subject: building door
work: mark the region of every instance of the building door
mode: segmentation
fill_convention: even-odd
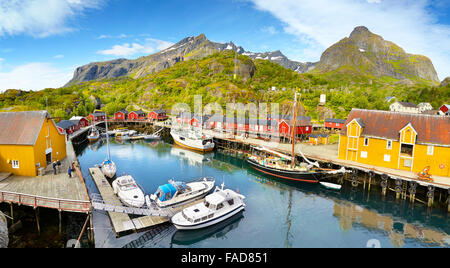
[[[52,153],[50,152],[46,154],[46,159],[47,165],[51,164],[52,162]]]

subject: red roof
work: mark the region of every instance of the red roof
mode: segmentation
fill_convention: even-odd
[[[350,113],[344,127],[341,132],[342,135],[346,135],[347,131],[347,124],[356,119],[363,124],[362,136],[371,136],[395,140],[399,140],[399,133],[409,122],[417,132],[417,143],[426,144],[431,144],[450,145],[450,117],[439,116],[435,115],[417,114],[372,110],[354,109]]]

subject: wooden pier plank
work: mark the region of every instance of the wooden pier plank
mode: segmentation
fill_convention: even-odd
[[[121,202],[115,194],[111,186],[104,176],[101,171],[98,167],[89,168],[89,171],[105,203],[106,204],[118,206],[122,206]],[[118,212],[114,212],[108,211],[111,223],[115,232],[117,236],[124,232],[133,231],[136,229],[128,214]]]

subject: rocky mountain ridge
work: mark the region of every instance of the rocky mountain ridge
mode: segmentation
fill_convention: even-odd
[[[170,47],[152,55],[141,57],[134,60],[120,59],[104,62],[91,63],[77,68],[72,79],[66,86],[88,81],[127,76],[134,78],[139,78],[172,67],[178,62],[193,59],[200,59],[221,51],[232,50],[241,55],[247,56],[254,60],[268,60],[299,73],[314,72],[324,73],[331,72],[345,72],[353,74],[380,77],[391,77],[397,79],[420,79],[440,83],[432,62],[426,56],[409,54],[401,48],[390,41],[385,41],[381,36],[371,33],[364,25],[355,28],[351,34],[329,48],[322,55],[320,61],[315,63],[309,62],[304,63],[290,60],[280,51],[266,52],[262,53],[246,51],[242,46],[236,46],[233,42],[223,43],[218,43],[208,40],[204,34],[194,37],[187,37]]]

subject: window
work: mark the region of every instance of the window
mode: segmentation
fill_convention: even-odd
[[[387,141],[387,145],[386,149],[391,150],[392,148],[392,141],[390,140]]]
[[[401,153],[403,156],[407,156],[412,157],[413,151],[414,146],[409,144],[402,144],[401,147]]]
[[[228,203],[231,207],[234,203],[234,199],[230,199],[229,201],[228,199]]]
[[[434,146],[428,146],[427,149],[427,155],[433,155],[434,153]]]
[[[386,162],[390,162],[391,156],[386,154],[384,156],[384,161]]]
[[[221,203],[219,205],[218,203],[216,210],[221,210],[219,209],[223,208],[224,205]]]
[[[17,169],[19,169],[19,161],[17,160],[12,160],[12,168]]]
[[[365,151],[361,151],[361,158],[367,158],[367,152]]]
[[[364,146],[368,146],[369,144],[369,138],[364,138]]]

